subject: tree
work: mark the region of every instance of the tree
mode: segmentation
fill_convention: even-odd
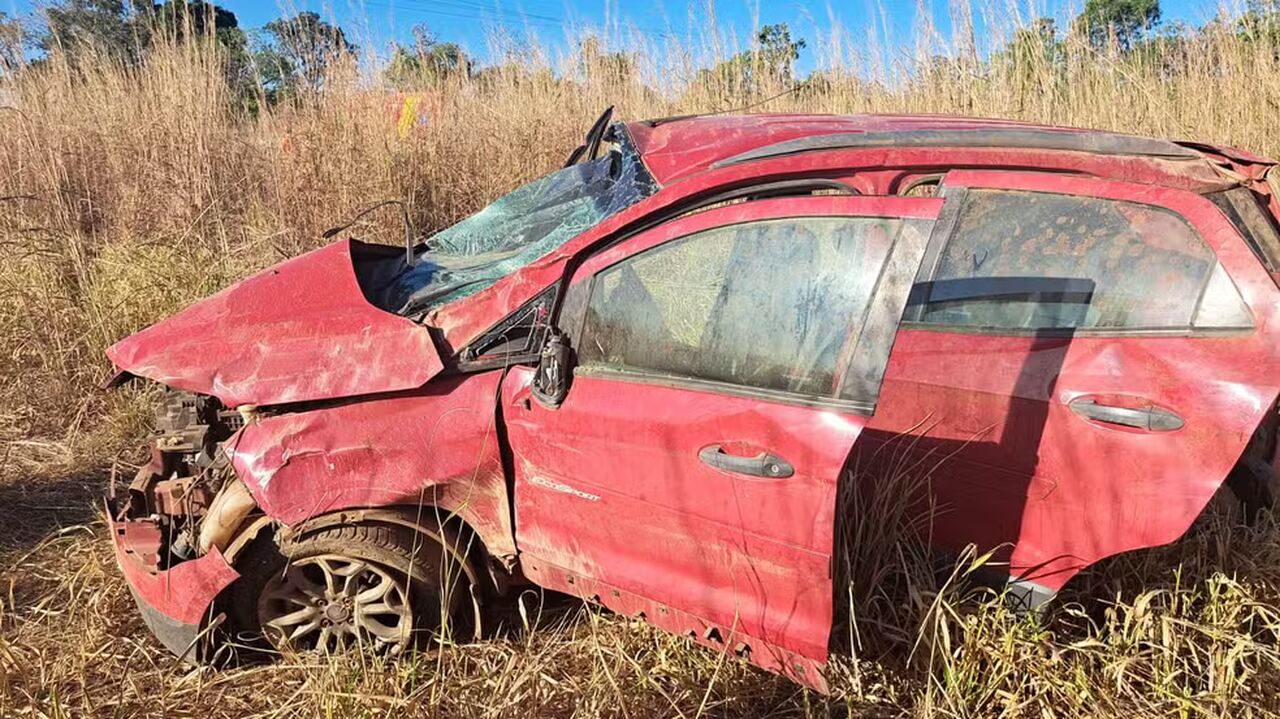
[[[1067,56],[1064,44],[1059,37],[1057,24],[1053,18],[1041,17],[1027,26],[1016,29],[1007,45],[992,55],[989,65],[991,69],[1001,72],[1010,80],[1015,91],[1020,113],[1024,109],[1027,102],[1049,98],[1064,80]]]
[[[262,93],[264,102],[273,106],[296,90],[298,71],[290,59],[273,45],[269,39],[264,38],[262,32],[257,32],[250,40],[250,57],[256,83]]]
[[[234,13],[206,0],[168,0],[151,7],[151,21],[154,32],[163,32],[182,40],[189,34],[195,37],[203,37],[212,34],[223,40],[227,38],[236,38],[231,41],[243,44],[243,33],[239,28],[238,19]]]
[[[139,63],[160,37],[181,44],[191,38],[213,38],[228,51],[228,77],[240,77],[247,65],[246,40],[234,13],[206,0],[169,0],[156,4],[146,0],[61,0],[46,9],[47,31],[36,39],[36,46],[45,53],[58,49],[74,59],[88,49],[128,63]]]
[[[149,7],[148,19],[150,44],[154,44],[158,37],[180,45],[190,40],[213,39],[223,51],[226,80],[233,92],[243,102],[252,103],[256,97],[256,84],[249,54],[247,38],[234,13],[214,3],[203,0],[167,0]]]
[[[764,26],[756,37],[756,58],[761,71],[773,78],[781,80],[789,85],[794,79],[794,63],[798,60],[800,50],[807,46],[804,39],[793,40],[786,22],[780,24]]]
[[[45,8],[47,31],[37,38],[36,45],[44,54],[60,50],[73,60],[86,52],[99,53],[116,60],[133,63],[140,58],[142,49],[147,43],[146,24],[137,22],[138,16],[133,1],[115,0],[63,0]]]
[[[1161,11],[1158,0],[1087,0],[1084,9],[1075,21],[1078,28],[1085,34],[1096,49],[1106,48],[1113,38],[1121,52],[1128,52],[1160,21]]]
[[[699,71],[697,78],[698,84],[709,85],[716,88],[719,94],[729,93],[753,95],[770,86],[789,86],[795,84],[794,65],[806,43],[803,39],[793,39],[786,23],[763,26],[753,40],[752,47],[707,70]]]
[[[457,44],[449,42],[441,42],[424,26],[416,26],[413,31],[415,43],[411,49],[398,44],[393,49],[391,58],[384,72],[384,77],[389,84],[400,89],[405,89],[455,76],[466,77],[472,73],[472,63]]]
[[[267,24],[265,28],[272,41],[268,47],[261,48],[258,59],[271,66],[271,72],[278,74],[284,86],[280,89],[287,91],[298,82],[314,90],[321,89],[328,63],[339,56],[357,53],[358,47],[349,41],[341,27],[325,22],[316,12],[302,12],[293,17],[277,19]]]
[[[23,65],[24,59],[23,47],[26,37],[24,29],[18,20],[12,19],[4,12],[0,10],[0,73],[7,73],[15,71]]]
[[[1280,0],[1249,0],[1246,7],[1246,11],[1238,20],[1236,24],[1236,33],[1247,42],[1255,42],[1264,43],[1280,52]]]

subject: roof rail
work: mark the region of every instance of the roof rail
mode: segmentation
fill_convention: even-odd
[[[1127,155],[1179,160],[1202,159],[1203,154],[1166,140],[1114,133],[1090,131],[1077,132],[1036,128],[984,128],[980,129],[940,129],[836,133],[801,137],[753,149],[715,162],[711,167],[719,168],[767,158],[824,150],[905,147],[984,147],[1074,151],[1110,155]]]

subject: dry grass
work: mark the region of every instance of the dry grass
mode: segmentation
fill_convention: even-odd
[[[637,46],[636,74],[621,77],[609,64],[578,56],[551,61],[531,53],[482,83],[451,79],[422,90],[429,123],[402,137],[396,130],[396,100],[349,65],[334,68],[324,91],[251,119],[233,116],[215,52],[199,44],[161,49],[138,71],[99,62],[78,73],[55,55],[43,71],[4,80],[11,107],[0,109],[0,423],[0,558],[8,568],[0,604],[0,716],[794,716],[932,714],[947,716],[1271,716],[1280,710],[1280,531],[1272,522],[1248,529],[1219,520],[1172,547],[1113,560],[1082,578],[1056,612],[1040,622],[1013,617],[995,600],[968,600],[963,576],[939,584],[890,500],[856,497],[849,633],[853,656],[833,670],[835,694],[827,699],[626,620],[570,605],[537,622],[537,597],[526,597],[527,632],[519,619],[498,638],[385,666],[363,656],[327,661],[305,657],[268,667],[208,674],[179,667],[150,640],[114,568],[93,503],[113,458],[130,455],[149,398],[145,392],[97,393],[105,345],[250,271],[318,244],[320,231],[381,198],[408,197],[422,230],[443,227],[503,191],[557,166],[601,108],[612,103],[628,118],[728,109],[768,99],[787,87],[705,87],[690,82],[711,50],[675,44]],[[960,32],[949,42],[921,30],[916,52],[889,63],[854,52],[867,42],[835,32],[816,41],[826,80],[764,102],[759,110],[937,112],[1010,117],[1225,142],[1280,156],[1280,136],[1271,122],[1280,103],[1280,48],[1215,31],[1143,61],[1121,60],[1069,38],[1060,64],[1032,52],[980,65]],[[398,229],[388,217],[361,228],[365,235],[395,243]],[[920,478],[907,471],[885,486],[915,485]],[[931,60],[941,50],[959,60]]]

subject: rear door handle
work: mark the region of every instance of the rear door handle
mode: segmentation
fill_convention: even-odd
[[[721,445],[711,445],[701,449],[698,454],[700,460],[705,464],[714,468],[734,473],[767,478],[785,478],[794,475],[794,467],[784,459],[770,452],[762,452],[757,455],[748,457],[732,455],[725,452]]]
[[[1102,404],[1091,398],[1078,398],[1069,404],[1070,409],[1079,416],[1092,421],[1135,428],[1146,431],[1161,432],[1179,430],[1185,425],[1184,420],[1178,415],[1172,412],[1158,407],[1134,408]]]

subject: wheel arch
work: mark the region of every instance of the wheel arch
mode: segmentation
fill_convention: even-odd
[[[509,568],[513,566],[516,552],[507,479],[500,454],[495,405],[501,372],[492,371],[444,379],[413,392],[256,418],[222,445],[236,474],[247,487],[260,511],[287,527],[301,527],[335,513],[419,506],[436,508],[441,517],[456,515],[480,540],[488,552]]]
[[[489,552],[480,533],[475,530],[460,513],[434,505],[420,504],[344,509],[313,517],[291,526],[280,526],[275,532],[277,541],[283,546],[332,527],[361,524],[380,524],[404,527],[437,544],[450,556],[456,560],[468,582],[476,629],[482,628],[482,607],[486,592],[495,589],[494,577],[483,569],[489,565]]]

